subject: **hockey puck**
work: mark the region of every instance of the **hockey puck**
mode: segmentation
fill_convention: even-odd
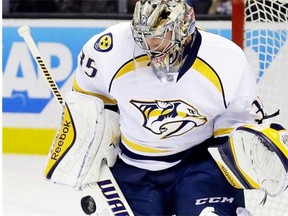
[[[95,201],[92,197],[88,195],[88,196],[83,197],[81,200],[81,205],[82,209],[85,213],[85,214],[89,215],[93,214],[96,210],[96,205]]]

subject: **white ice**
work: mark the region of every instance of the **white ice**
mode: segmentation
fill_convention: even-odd
[[[21,155],[9,154],[2,154],[2,187],[3,191],[2,196],[2,215],[24,216],[62,216],[66,215],[73,216],[85,216],[86,214],[82,211],[80,203],[81,198],[86,195],[91,195],[92,190],[77,191],[71,188],[54,184],[45,180],[43,176],[43,172],[45,164],[46,157],[44,156]]]

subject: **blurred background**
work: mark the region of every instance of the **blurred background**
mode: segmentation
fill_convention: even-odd
[[[22,17],[75,17],[75,16],[79,17],[120,18],[130,18],[135,4],[136,0],[3,0],[3,18]],[[193,6],[195,10],[197,15],[208,15],[211,17],[214,15],[230,15],[232,8],[231,4],[231,0],[188,0],[189,5]]]

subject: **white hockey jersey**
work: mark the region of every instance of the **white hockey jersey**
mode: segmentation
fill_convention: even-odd
[[[172,82],[161,82],[156,76],[149,64],[149,58],[135,43],[132,36],[129,22],[110,27],[103,32],[92,37],[84,46],[78,57],[78,64],[73,87],[77,91],[96,96],[102,99],[106,105],[112,107],[117,105],[120,112],[120,123],[122,146],[123,152],[119,155],[126,163],[149,170],[162,170],[179,163],[181,159],[173,160],[173,156],[178,153],[200,144],[212,136],[221,136],[229,134],[234,127],[240,124],[254,122],[255,114],[261,107],[257,99],[256,83],[242,50],[237,45],[222,37],[196,29],[196,37],[192,47],[188,54],[182,67],[176,75],[176,79]]]

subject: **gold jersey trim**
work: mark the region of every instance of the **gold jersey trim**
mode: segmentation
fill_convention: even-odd
[[[222,128],[220,129],[219,129],[215,131],[214,131],[213,135],[215,136],[213,137],[220,137],[229,135],[234,129],[235,128]]]
[[[192,66],[192,68],[201,74],[209,80],[216,88],[221,94],[222,95],[225,108],[227,107],[226,103],[225,96],[223,88],[221,81],[219,77],[212,67],[207,63],[203,60],[201,58],[197,57],[194,62]]]
[[[115,74],[110,83],[109,88],[109,92],[110,92],[112,87],[113,81],[126,74],[130,72],[134,72],[135,71],[135,67],[136,63],[138,68],[139,66],[139,68],[147,66],[147,65],[149,62],[149,57],[147,55],[143,55],[133,59],[132,59],[125,63],[123,65]]]
[[[81,88],[78,84],[76,80],[76,78],[74,75],[73,88],[74,90],[81,93],[89,95],[94,96],[100,99],[104,102],[105,105],[115,105],[117,104],[117,100],[113,99],[111,99],[101,94],[99,94],[87,91]]]

